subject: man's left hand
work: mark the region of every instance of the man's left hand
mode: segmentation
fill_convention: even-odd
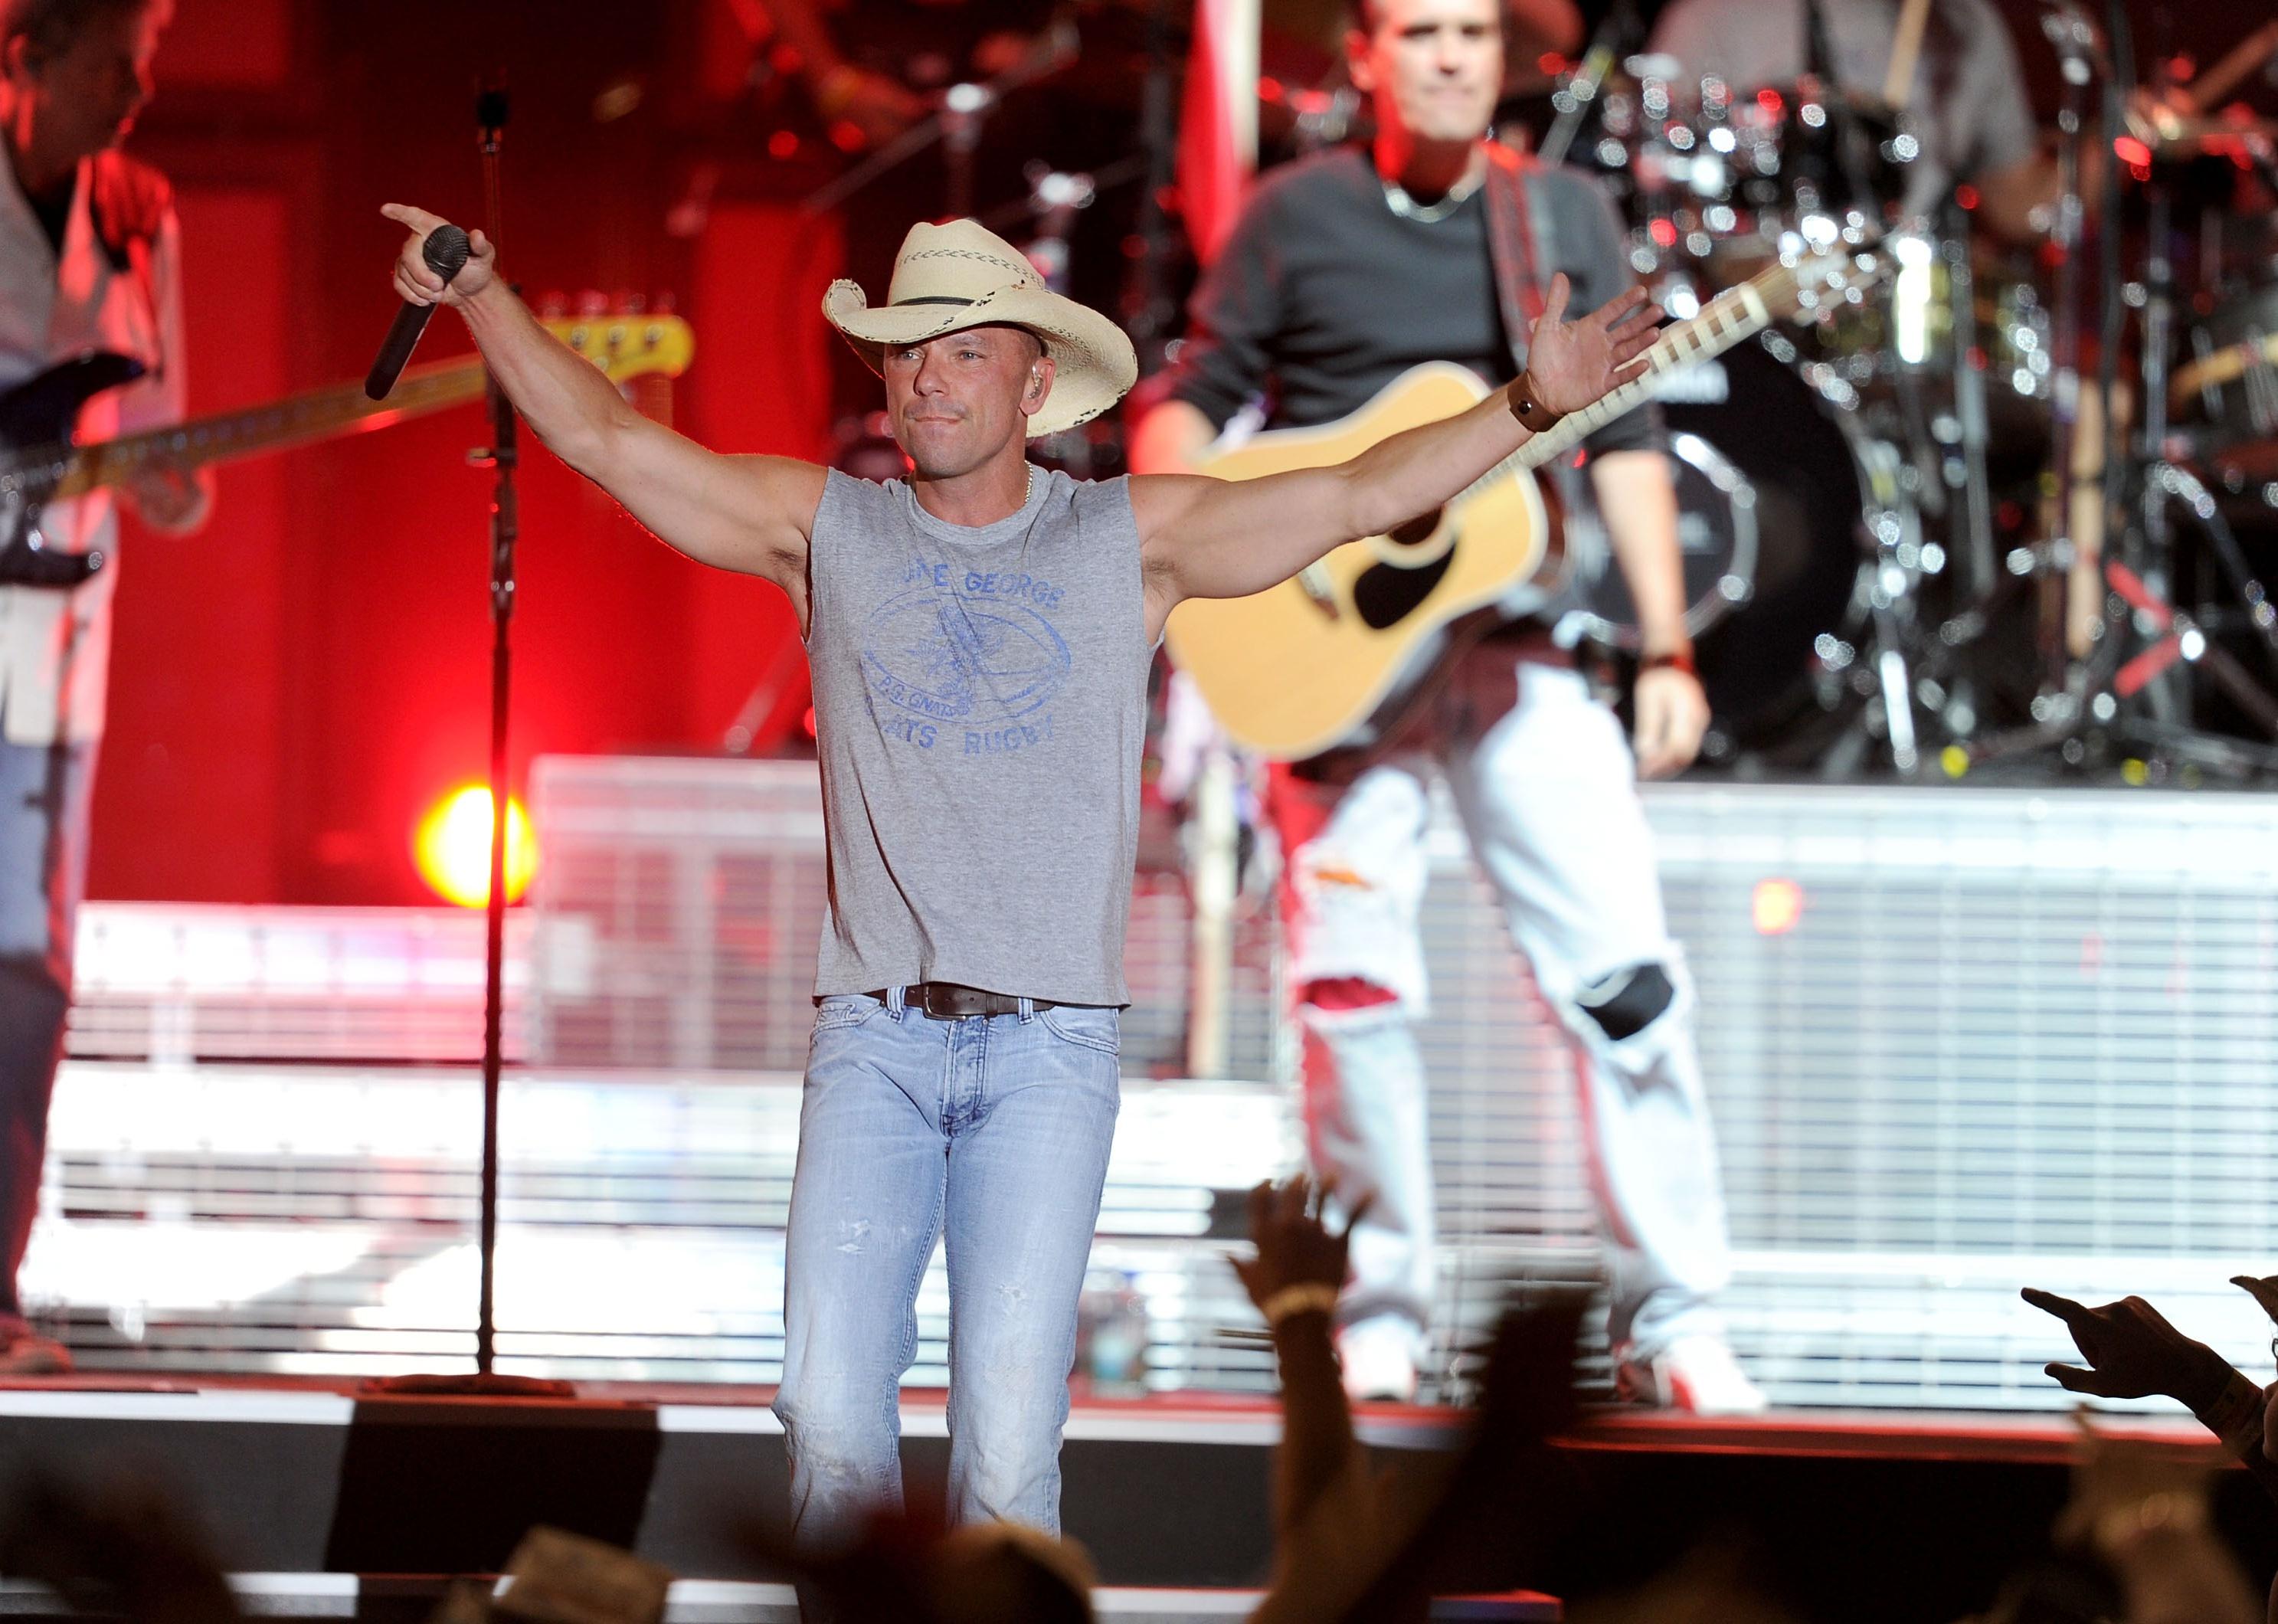
[[[1646,365],[1640,358],[1653,343],[1662,310],[1647,303],[1644,289],[1633,287],[1586,316],[1570,322],[1563,319],[1571,288],[1568,278],[1561,272],[1552,280],[1541,317],[1534,324],[1527,357],[1527,372],[1540,405],[1562,415],[1586,408],[1616,387],[1641,374]]]
[[[1642,670],[1633,687],[1634,747],[1640,777],[1651,780],[1676,775],[1692,764],[1697,755],[1710,717],[1710,708],[1700,682],[1692,673],[1671,665]]]

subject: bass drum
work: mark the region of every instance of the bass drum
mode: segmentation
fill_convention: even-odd
[[[1716,718],[1708,754],[1727,755],[1777,745],[1785,724],[1812,703],[1815,640],[1842,624],[1861,559],[1866,497],[1862,463],[1853,447],[1854,425],[1758,344],[1751,343],[1670,376],[1660,395],[1675,460],[1691,627],[1702,679]],[[1590,635],[1618,649],[1635,650],[1635,613],[1618,569],[1609,563],[1585,589]],[[1595,517],[1577,513],[1568,522],[1594,526]]]

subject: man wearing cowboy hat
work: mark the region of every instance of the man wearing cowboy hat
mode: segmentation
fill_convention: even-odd
[[[1183,597],[1248,595],[1292,575],[1334,547],[1441,505],[1538,432],[1634,374],[1656,315],[1636,293],[1568,323],[1562,278],[1535,332],[1531,372],[1471,411],[1387,440],[1346,465],[1235,484],[1189,475],[1080,482],[1028,463],[1024,442],[1107,410],[1135,379],[1133,348],[1112,321],[1049,291],[1020,252],[967,219],[911,229],[881,308],[846,281],[829,290],[823,313],[883,377],[891,425],[912,472],[883,485],[784,457],[715,455],[638,414],[591,365],[550,337],[495,274],[485,237],[447,289],[419,252],[439,218],[393,204],[383,211],[412,230],[394,272],[401,297],[459,308],[499,383],[547,445],[688,557],[775,581],[798,609],[813,672],[828,851],[828,898],[787,1245],[784,1369],[776,1403],[791,1455],[794,1532],[826,1543],[899,1492],[897,1389],[916,1348],[915,1294],[936,1239],[945,1237],[951,1298],[950,1496],[959,1521],[1005,1518],[1057,1531],[1061,1432],[1081,1291],[1117,1110],[1121,957],[1135,852],[1145,676],[1167,614]]]

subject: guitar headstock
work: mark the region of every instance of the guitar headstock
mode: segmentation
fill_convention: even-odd
[[[621,384],[645,376],[678,377],[692,360],[692,333],[685,319],[669,312],[625,311],[548,317],[542,325],[572,350],[596,365],[613,382]]]

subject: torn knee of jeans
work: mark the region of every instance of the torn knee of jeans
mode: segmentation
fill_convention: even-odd
[[[1665,968],[1658,963],[1647,963],[1617,970],[1581,987],[1576,1001],[1610,1039],[1618,1042],[1638,1034],[1665,1013],[1675,1000],[1675,987]]]

